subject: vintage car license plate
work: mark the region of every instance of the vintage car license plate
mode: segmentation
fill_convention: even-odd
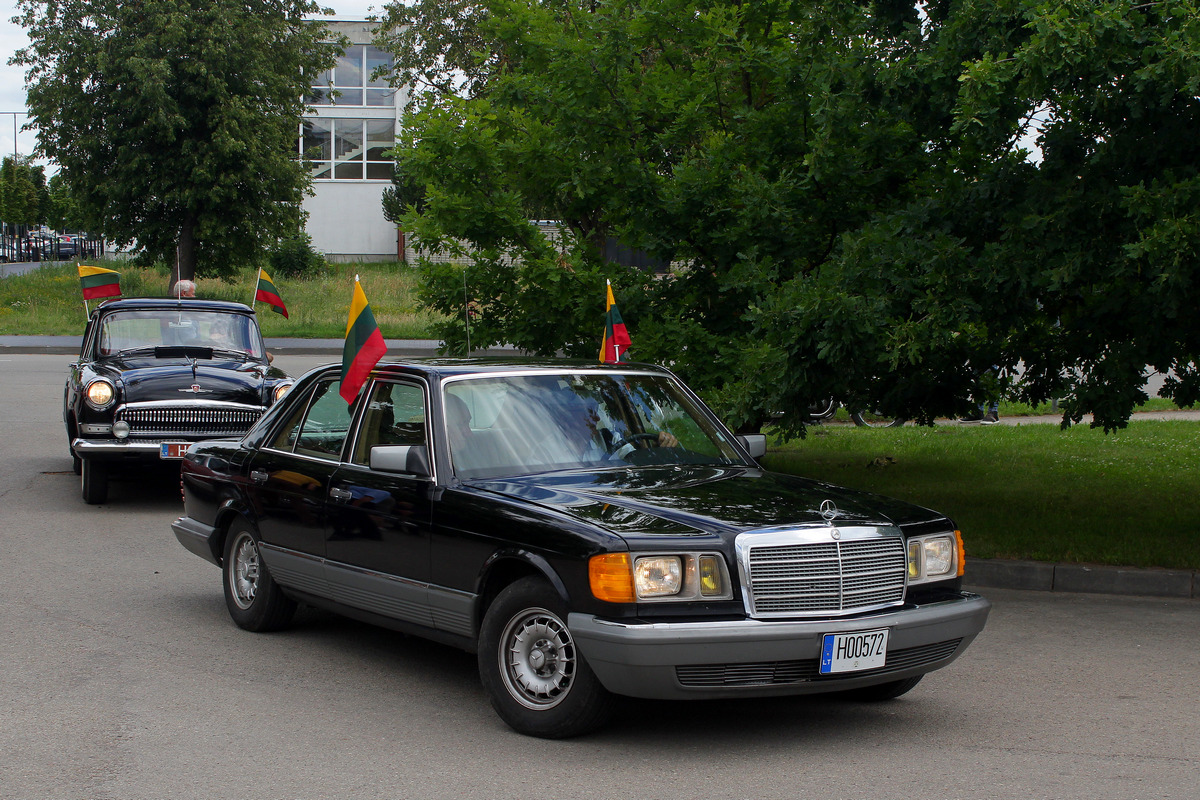
[[[830,674],[865,670],[883,667],[886,661],[888,629],[824,635],[819,670],[820,674]]]
[[[190,445],[188,442],[171,442],[160,444],[160,459],[182,459],[187,452]]]

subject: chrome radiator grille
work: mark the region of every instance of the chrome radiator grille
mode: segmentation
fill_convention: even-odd
[[[752,534],[739,549],[750,612],[754,617],[783,617],[845,614],[902,603],[905,595],[907,563],[903,538],[898,534],[832,540],[828,532],[797,532],[795,543],[782,542],[779,534],[767,536],[762,544],[754,544]],[[821,536],[823,541],[806,540]]]
[[[198,406],[160,407],[149,408],[125,408],[118,411],[114,420],[127,422],[130,426],[130,435],[137,437],[169,437],[173,436],[204,437],[241,436],[261,417],[263,410],[248,407],[232,408],[215,408]]]

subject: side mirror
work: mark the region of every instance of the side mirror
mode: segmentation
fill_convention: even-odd
[[[746,449],[753,458],[757,459],[765,456],[767,451],[766,438],[765,434],[747,434],[737,436],[739,441]]]
[[[371,447],[369,465],[372,470],[409,474],[421,477],[429,477],[433,474],[430,467],[428,447],[421,445],[381,445]]]

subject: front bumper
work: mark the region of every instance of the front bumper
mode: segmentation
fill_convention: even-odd
[[[160,445],[168,440],[130,440],[106,439],[102,440],[78,438],[71,441],[71,449],[82,458],[94,457],[111,458],[129,457],[134,458],[155,459],[159,457]],[[183,439],[169,440],[174,442],[190,441]]]
[[[568,625],[583,656],[604,686],[614,693],[635,697],[659,699],[684,699],[789,695],[838,691],[900,680],[941,668],[956,659],[984,627],[991,604],[980,596],[964,592],[956,598],[918,606],[909,606],[852,618],[796,621],[735,620],[731,621],[649,623],[615,621],[579,613],[569,614]],[[889,629],[887,662],[883,668],[828,676],[817,673],[824,634]]]

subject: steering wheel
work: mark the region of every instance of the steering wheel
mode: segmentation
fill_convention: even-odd
[[[629,435],[611,444],[608,449],[610,453],[615,451],[627,444],[640,440],[644,440],[658,442],[659,434],[655,433],[638,433]]]

